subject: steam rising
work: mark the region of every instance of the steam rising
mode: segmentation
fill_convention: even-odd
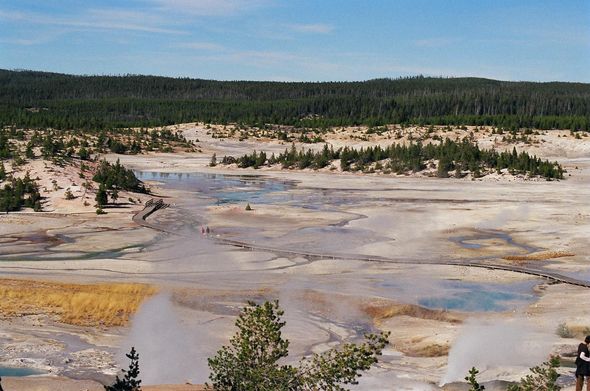
[[[441,379],[441,384],[457,381],[462,381],[471,367],[475,366],[482,372],[486,370],[501,367],[520,366],[524,369],[538,364],[547,358],[554,337],[545,338],[544,343],[539,343],[539,338],[534,338],[534,326],[529,322],[523,319],[507,320],[491,323],[481,320],[472,319],[465,324],[450,351],[448,359],[448,367],[446,375]]]
[[[480,222],[477,226],[477,228],[482,229],[500,229],[504,227],[508,222],[515,221],[521,221],[526,220],[530,215],[529,208],[526,204],[515,208],[504,208],[492,218],[485,221]]]
[[[124,358],[124,354],[134,345],[140,356],[140,374],[143,384],[175,384],[187,382],[196,383],[205,383],[208,374],[206,358],[211,355],[209,351],[199,340],[199,333],[208,334],[203,330],[189,328],[181,323],[180,319],[170,300],[170,295],[162,293],[144,303],[133,320],[130,332],[122,347],[120,365],[125,369],[128,365],[128,360]]]

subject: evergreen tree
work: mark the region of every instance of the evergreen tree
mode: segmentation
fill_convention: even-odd
[[[479,372],[475,367],[472,367],[469,371],[469,375],[464,379],[470,384],[470,388],[469,391],[483,391],[485,390],[485,386],[479,384],[476,377]]]
[[[439,159],[437,170],[437,176],[440,178],[448,178],[449,176],[448,172],[452,169],[452,162],[448,157],[444,156]]]
[[[25,153],[26,158],[30,159],[34,159],[35,157],[33,149],[33,144],[32,142],[28,142],[26,146]]]
[[[126,357],[131,361],[127,370],[122,370],[124,375],[122,379],[118,376],[117,376],[114,384],[110,386],[104,386],[105,391],[141,391],[141,380],[138,380],[139,372],[139,356],[136,351],[134,347],[132,347],[130,353],[126,354]]]
[[[278,301],[258,305],[250,302],[237,319],[236,324],[238,331],[227,346],[222,347],[214,357],[207,359],[211,370],[210,379],[215,390],[224,391],[264,391],[268,390],[279,391],[298,390],[302,389],[331,391],[342,390],[341,384],[355,384],[360,372],[367,370],[377,362],[377,358],[388,342],[388,334],[367,335],[364,344],[346,344],[339,349],[332,349],[322,354],[316,354],[312,357],[301,361],[299,366],[280,365],[278,361],[288,356],[289,341],[283,338],[281,331],[285,324],[281,318],[284,312],[279,308]]]
[[[65,191],[64,195],[66,200],[73,200],[75,197],[69,188]]]
[[[117,189],[115,188],[112,190],[111,191],[110,196],[114,203],[116,203],[116,202],[119,197],[119,193]]]
[[[108,202],[108,197],[107,192],[105,186],[101,183],[98,190],[96,194],[95,200],[98,206],[101,207],[107,204]]]
[[[559,356],[551,356],[550,359],[539,366],[536,366],[530,369],[532,373],[521,379],[520,384],[509,386],[508,391],[558,391],[562,388],[557,384],[557,379],[561,376],[557,372],[557,368],[559,368],[560,364]]]
[[[89,151],[84,147],[81,147],[78,152],[79,158],[82,160],[89,160],[90,156],[90,155]]]

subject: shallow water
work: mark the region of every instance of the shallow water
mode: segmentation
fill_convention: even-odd
[[[27,368],[2,367],[0,367],[0,377],[20,377],[38,375],[44,374],[44,372],[35,369]]]
[[[538,296],[533,292],[533,287],[538,284],[541,280],[534,280],[507,284],[473,283],[458,281],[443,281],[440,287],[447,293],[442,297],[438,296],[422,298],[418,300],[418,304],[428,308],[472,312],[496,312],[507,311],[523,305],[528,304],[536,300]]]
[[[487,246],[485,243],[478,243],[480,242],[492,239],[498,239],[502,241],[507,245],[530,252],[534,252],[539,250],[539,248],[516,242],[514,240],[508,233],[495,230],[481,230],[469,235],[465,235],[450,237],[449,240],[466,249],[479,249]]]
[[[198,192],[215,199],[217,204],[229,204],[250,202],[255,203],[269,203],[290,201],[290,196],[286,192],[295,186],[294,181],[286,181],[251,175],[234,175],[199,173],[164,173],[136,171],[136,176],[141,180],[156,180],[162,182],[166,185],[177,189]]]

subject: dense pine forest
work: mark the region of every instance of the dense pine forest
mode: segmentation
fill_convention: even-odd
[[[460,143],[449,139],[437,144],[429,143],[425,145],[419,142],[407,145],[393,144],[385,148],[379,146],[356,149],[347,147],[335,149],[326,144],[322,150],[315,152],[311,150],[296,149],[295,145],[276,156],[274,154],[269,157],[265,152],[255,152],[238,157],[226,156],[222,158],[221,164],[236,164],[243,168],[251,167],[258,168],[264,165],[281,164],[282,168],[292,168],[303,169],[307,168],[320,169],[328,166],[335,160],[340,159],[340,168],[344,171],[355,171],[406,174],[410,172],[418,172],[428,168],[429,161],[433,166],[436,159],[436,176],[445,178],[451,174],[458,179],[470,173],[475,179],[495,171],[499,173],[506,168],[511,174],[527,175],[531,177],[542,177],[548,180],[555,179],[563,179],[563,169],[557,162],[544,161],[525,152],[517,153],[516,148],[511,152],[499,152],[492,150],[481,149],[465,137]],[[218,164],[212,159],[211,165]]]
[[[259,126],[266,123],[302,126],[382,125],[388,123],[400,123],[466,125],[492,125],[512,130],[527,127],[550,129],[590,130],[590,84],[553,82],[549,83],[509,82],[477,78],[438,78],[416,77],[397,79],[380,79],[361,82],[288,82],[219,81],[148,76],[78,76],[41,72],[0,70],[0,125],[14,125],[28,127],[50,127],[60,129],[98,129],[164,125],[197,121],[223,124],[233,122]]]

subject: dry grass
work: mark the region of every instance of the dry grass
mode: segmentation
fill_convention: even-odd
[[[0,279],[0,312],[3,316],[10,317],[38,314],[54,315],[60,322],[74,325],[91,326],[124,326],[128,321],[130,316],[136,312],[143,300],[156,292],[155,288],[148,285],[140,284],[107,283],[93,284],[70,284],[53,282],[11,279]]]
[[[434,342],[427,337],[418,336],[413,338],[394,341],[392,343],[393,348],[398,351],[409,357],[440,357],[447,356],[450,350],[450,345],[447,343],[438,343]]]
[[[575,256],[575,254],[563,251],[546,251],[540,252],[520,256],[516,255],[512,256],[506,256],[502,258],[510,261],[520,262],[535,261],[539,261],[557,258]]]
[[[567,325],[567,327],[571,333],[573,338],[580,339],[578,340],[582,340],[588,335],[590,335],[590,327],[586,325]]]
[[[451,323],[459,323],[462,321],[460,317],[443,310],[435,310],[422,307],[417,305],[409,304],[374,303],[363,305],[363,311],[374,320],[377,325],[384,320],[398,316],[408,316],[413,318],[433,320]]]
[[[396,349],[402,352],[407,356],[412,357],[440,357],[447,356],[451,347],[447,344],[442,345],[434,343],[436,344],[416,345],[406,345],[401,347],[397,346]]]

